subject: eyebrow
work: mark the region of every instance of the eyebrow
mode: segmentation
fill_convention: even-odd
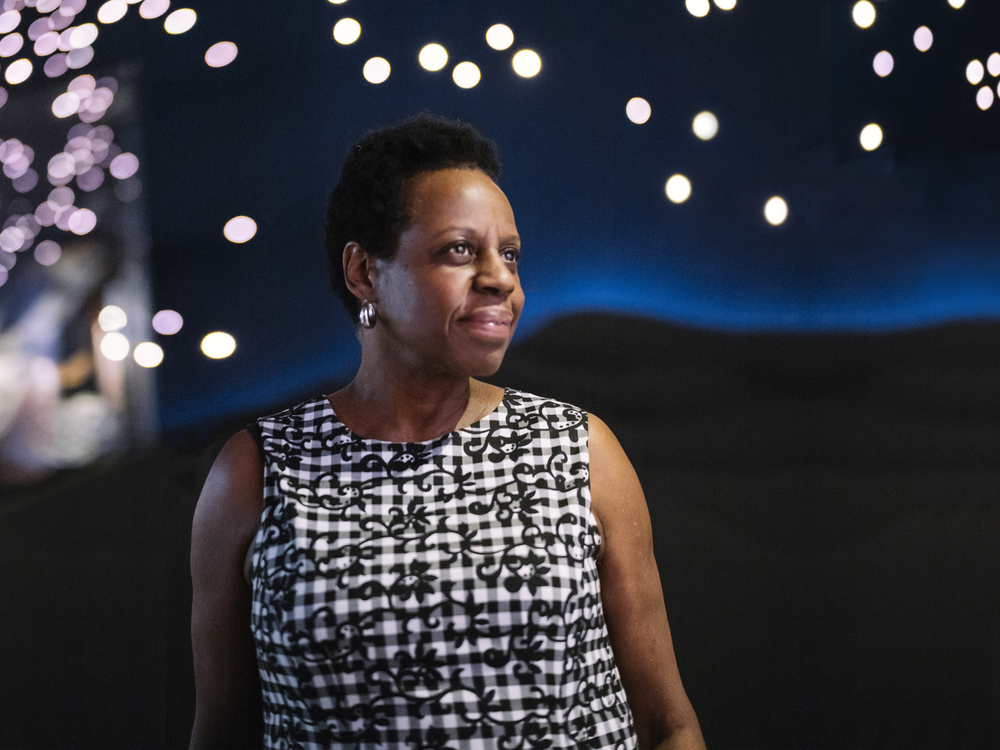
[[[472,227],[453,226],[444,229],[434,236],[435,239],[447,234],[455,232],[479,236],[479,232]],[[521,239],[517,233],[507,236],[500,239],[500,244],[502,245],[513,242],[520,244]]]

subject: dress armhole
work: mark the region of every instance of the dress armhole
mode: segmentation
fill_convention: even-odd
[[[246,425],[245,429],[253,438],[257,446],[260,457],[264,461],[265,456],[264,451],[263,440],[259,425],[257,422],[251,422]]]

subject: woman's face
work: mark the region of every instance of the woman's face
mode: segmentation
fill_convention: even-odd
[[[517,273],[520,243],[511,207],[502,191],[483,172],[472,169],[446,169],[417,175],[410,183],[410,224],[402,231],[396,255],[390,260],[376,260],[371,276],[379,321],[372,333],[386,337],[391,351],[408,367],[430,374],[482,376],[496,372],[514,332],[525,299]]]

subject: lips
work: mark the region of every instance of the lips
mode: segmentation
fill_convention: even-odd
[[[513,315],[510,311],[502,309],[487,309],[476,311],[460,318],[460,322],[484,335],[502,337],[508,337],[513,320]]]

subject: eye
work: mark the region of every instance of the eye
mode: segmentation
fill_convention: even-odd
[[[457,255],[472,255],[474,251],[470,244],[463,243],[459,243],[459,244],[452,246],[449,250],[450,253]]]
[[[515,264],[518,262],[521,252],[519,248],[512,247],[501,250],[500,254],[504,261],[510,263]]]

